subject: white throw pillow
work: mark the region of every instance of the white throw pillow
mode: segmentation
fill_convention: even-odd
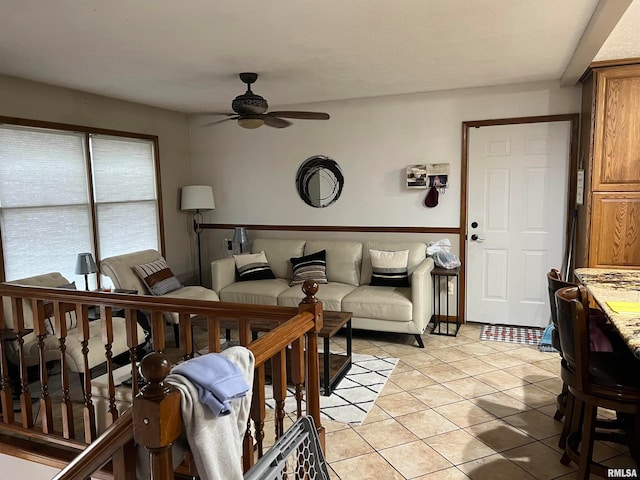
[[[234,255],[234,258],[240,281],[244,281],[270,279],[276,279],[269,265],[264,251],[254,254],[248,254]]]
[[[387,251],[370,249],[369,252],[371,259],[372,269],[372,273],[370,285],[376,286],[409,287],[408,270],[408,262],[409,250]]]

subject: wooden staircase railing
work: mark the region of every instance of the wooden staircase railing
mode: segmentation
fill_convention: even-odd
[[[220,322],[236,321],[240,343],[252,351],[256,360],[250,421],[245,436],[242,459],[244,472],[254,464],[254,443],[258,459],[264,454],[265,424],[265,367],[270,361],[273,395],[276,406],[274,414],[274,436],[279,437],[284,430],[286,387],[288,382],[295,384],[298,417],[303,414],[301,404],[306,392],[306,414],[313,416],[323,448],[325,439],[320,417],[319,394],[318,333],[322,327],[322,307],[315,297],[318,287],[313,281],[302,286],[305,297],[298,308],[234,304],[141,296],[68,291],[1,284],[0,294],[14,306],[13,322],[19,360],[19,380],[20,408],[14,417],[9,366],[5,342],[0,342],[0,398],[3,410],[0,426],[0,444],[15,435],[24,436],[19,448],[3,448],[4,451],[29,460],[40,461],[29,450],[30,439],[47,444],[58,458],[52,465],[76,456],[55,478],[60,480],[83,479],[90,475],[98,478],[135,479],[135,459],[132,438],[150,451],[152,479],[174,479],[170,448],[180,431],[180,425],[173,421],[176,393],[167,388],[163,381],[170,367],[166,357],[164,312],[178,312],[180,319],[180,355],[185,360],[194,357],[192,325],[206,326],[209,352],[220,351]],[[21,301],[31,301],[36,318],[33,328],[38,338],[40,360],[44,360],[44,301],[52,302],[56,325],[63,324],[64,311],[75,310],[78,317],[78,335],[83,343],[89,338],[88,307],[98,305],[101,315],[108,397],[107,430],[97,439],[95,407],[91,392],[91,372],[85,367],[82,388],[82,428],[76,429],[73,410],[81,407],[72,394],[69,373],[64,361],[65,331],[57,329],[60,354],[60,392],[52,392],[46,361],[39,364],[40,396],[37,420],[33,418],[34,405],[29,388],[29,374],[20,340],[28,334],[21,318]],[[116,370],[109,345],[113,342],[112,318],[118,309],[122,309],[126,324],[129,363],[133,379],[131,390],[135,407],[121,412],[116,396],[122,394],[122,386],[116,386],[112,376]],[[136,311],[151,312],[153,352],[145,358],[141,370],[150,383],[139,393],[137,380],[137,346]],[[252,342],[251,320],[272,321],[275,328]],[[290,354],[291,378],[287,380],[286,351]],[[53,395],[60,398],[60,413],[55,415]],[[6,325],[0,309],[0,330]],[[86,361],[88,352],[82,351]],[[173,410],[170,415],[167,405]]]

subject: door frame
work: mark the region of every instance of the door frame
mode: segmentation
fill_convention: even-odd
[[[571,221],[576,204],[576,200],[579,135],[579,113],[566,114],[482,120],[462,122],[461,180],[460,217],[460,255],[461,263],[460,276],[458,310],[462,322],[466,322],[466,268],[468,228],[467,224],[468,194],[469,136],[469,129],[489,126],[560,122],[570,122],[570,135],[567,210],[567,224],[565,228],[565,245],[568,245],[571,233]]]

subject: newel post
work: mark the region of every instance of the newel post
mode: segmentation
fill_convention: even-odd
[[[320,412],[320,387],[319,383],[320,379],[319,367],[318,344],[318,334],[322,328],[323,322],[322,304],[315,296],[319,288],[317,283],[312,280],[306,280],[302,287],[305,297],[299,305],[299,312],[311,312],[314,316],[315,326],[313,330],[307,334],[307,365],[306,388],[307,414],[312,416],[317,429],[321,447],[325,452],[325,430],[321,423]]]
[[[149,382],[134,399],[134,438],[137,443],[147,448],[149,453],[151,480],[163,480],[174,479],[174,470],[172,462],[172,444],[179,436],[182,428],[181,407],[181,396],[178,390],[164,381],[171,368],[171,364],[161,353],[153,352],[143,358],[140,369],[143,377]]]

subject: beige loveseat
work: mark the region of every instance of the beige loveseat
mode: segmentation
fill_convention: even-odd
[[[352,312],[353,328],[380,331],[413,334],[420,347],[424,346],[420,336],[425,330],[433,313],[433,292],[431,274],[434,264],[431,258],[426,257],[426,245],[418,242],[394,243],[308,240],[257,239],[252,242],[252,253],[264,252],[276,279],[238,281],[235,263],[233,257],[212,261],[212,288],[223,302],[231,302],[287,306],[297,306],[304,296],[299,285],[290,286],[293,275],[290,259],[326,250],[326,272],[328,283],[319,285],[318,298],[322,301],[324,310]],[[372,270],[369,249],[390,251],[409,250],[408,267],[410,287],[370,286]]]
[[[157,250],[149,249],[105,258],[100,263],[100,271],[112,281],[115,288],[131,290],[135,290],[141,295],[150,293],[147,287],[136,273],[134,267],[164,259]],[[213,290],[200,286],[181,286],[181,287],[159,296],[173,298],[219,301],[218,295]],[[177,313],[167,313],[164,320],[174,325],[175,345],[179,345],[179,338],[178,329],[179,317]]]
[[[65,351],[67,363],[70,370],[74,372],[82,373],[84,361],[78,328],[68,328],[65,343]],[[93,321],[89,323],[90,335],[88,346],[88,363],[90,369],[106,361],[105,350],[102,337],[102,326],[101,321]],[[58,272],[53,272],[45,274],[7,282],[11,284],[34,286],[49,288],[56,288],[69,284],[69,281]],[[111,346],[111,355],[115,356],[128,351],[125,319],[113,316],[113,342]],[[39,348],[37,336],[32,332],[23,336],[24,343],[23,348],[25,366],[39,365]],[[56,335],[47,334],[44,339],[44,358],[46,362],[60,359],[60,344]],[[31,302],[26,299],[22,301],[25,329],[33,329],[34,321]],[[13,315],[10,298],[3,298],[3,311],[6,328],[13,328]],[[19,365],[20,358],[16,341],[7,342],[7,356],[14,365]],[[143,343],[145,336],[143,329],[138,325],[138,337]]]

